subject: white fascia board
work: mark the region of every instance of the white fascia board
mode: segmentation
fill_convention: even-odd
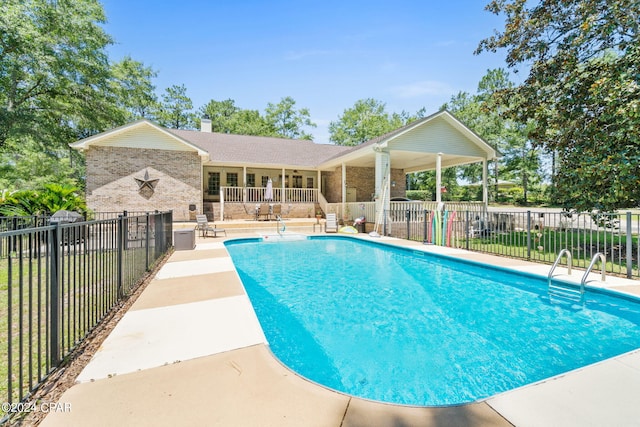
[[[198,152],[198,155],[205,158],[209,153],[196,146],[161,127],[145,119],[142,119],[116,128],[115,128],[69,144],[70,147],[82,151],[88,149],[89,146],[96,142],[105,138],[113,137],[137,127],[142,126],[148,126],[157,131],[162,133],[167,136],[174,139]]]
[[[362,157],[368,156],[374,153],[373,147],[372,145],[368,145],[355,150],[350,152],[346,154],[335,157],[316,166],[317,170],[318,169],[326,170],[336,166],[339,166],[344,163],[349,163],[349,161],[358,159]]]
[[[309,171],[317,171],[319,167],[307,165],[298,165],[276,164],[254,163],[250,163],[227,161],[223,161],[207,160],[204,164],[204,166],[227,167],[241,168],[244,167],[250,168],[269,169],[275,169],[279,170],[283,169],[295,169]]]
[[[147,121],[143,119],[135,122],[129,123],[119,127],[103,132],[97,134],[69,144],[68,145],[72,148],[79,150],[84,150],[88,148],[88,146],[95,142],[107,137],[111,137],[129,130],[133,128],[142,123]]]

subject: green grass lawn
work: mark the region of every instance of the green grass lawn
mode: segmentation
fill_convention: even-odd
[[[8,401],[9,365],[9,346],[11,342],[11,377],[13,392],[11,397],[14,402],[19,401],[19,368],[22,361],[23,371],[23,384],[29,385],[29,378],[37,384],[38,365],[42,369],[46,369],[46,361],[41,357],[38,361],[37,346],[46,347],[44,321],[47,317],[44,302],[38,310],[37,303],[39,297],[43,303],[46,297],[45,276],[45,271],[42,267],[38,273],[38,266],[35,262],[24,264],[21,272],[18,260],[13,260],[9,263],[8,258],[0,259],[0,332],[3,336],[0,340],[0,399],[3,403]],[[29,359],[33,368],[30,376],[28,371]],[[38,277],[42,282],[39,290],[37,285]],[[9,300],[9,284],[11,280],[11,297]],[[19,347],[22,347],[22,360],[20,356]],[[20,329],[22,325],[22,334]]]
[[[22,378],[22,396],[26,395],[31,387],[35,387],[52,367],[47,361],[47,339],[49,272],[45,259],[29,259],[26,254],[21,263],[14,252],[9,260],[6,250],[0,260],[0,401],[8,402],[9,364],[11,364],[12,402],[20,401],[20,378]],[[65,357],[101,320],[118,301],[117,276],[118,252],[114,249],[85,252],[80,246],[71,245],[63,248],[60,276],[61,282],[59,291],[61,306],[59,341],[61,357]],[[123,252],[123,295],[129,295],[140,282],[146,271],[146,249],[142,247],[133,247]],[[22,365],[22,375],[18,374]],[[0,411],[0,419],[5,415]],[[12,354],[9,360],[9,347]],[[22,348],[22,360],[19,356]]]
[[[22,378],[22,392],[23,396],[40,381],[51,367],[47,360],[48,288],[48,269],[44,261],[24,259],[21,264],[15,256],[10,259],[0,258],[0,360],[0,401],[9,402],[9,364],[11,364],[12,402],[20,401],[20,378]],[[60,331],[60,345],[63,358],[90,331],[111,308],[117,300],[115,261],[117,255],[113,250],[104,252],[76,253],[71,257],[64,258],[61,275],[63,279],[60,291],[61,304]]]
[[[613,233],[603,230],[592,230],[584,231],[548,229],[540,231],[532,231],[531,236],[530,260],[553,263],[561,250],[566,248],[571,252],[574,266],[586,268],[589,264],[593,255],[598,252],[604,253],[607,259],[607,270],[616,273],[626,273],[626,251],[627,239],[626,235]],[[527,246],[527,231],[515,231],[507,233],[498,233],[483,237],[469,238],[469,249],[526,259],[528,255]],[[638,236],[634,235],[630,238],[633,249],[632,257],[637,253],[638,241]],[[634,258],[634,274],[637,274],[637,260]],[[461,241],[460,246],[466,247],[466,242]]]

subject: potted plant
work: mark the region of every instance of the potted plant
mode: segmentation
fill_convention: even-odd
[[[317,224],[319,224],[319,221],[322,217],[322,211],[320,210],[319,209],[316,213]]]
[[[344,217],[344,219],[343,217],[345,223],[351,220],[351,214],[349,204],[346,204],[345,208]]]

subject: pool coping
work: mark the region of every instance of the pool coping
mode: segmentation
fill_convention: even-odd
[[[236,310],[253,309],[235,271],[230,272],[225,261],[217,262],[218,272],[203,267],[212,258],[225,258],[226,250],[220,251],[222,241],[257,235],[233,235],[226,238],[198,238],[196,250],[175,252],[164,267],[172,263],[145,290],[110,336],[79,377],[82,381],[65,392],[58,402],[71,404],[72,411],[49,413],[42,425],[86,425],[87,420],[102,420],[104,425],[127,424],[167,425],[177,422],[184,424],[245,425],[381,425],[399,424],[416,425],[626,425],[640,418],[640,411],[632,397],[640,390],[640,349],[469,404],[440,407],[420,407],[373,402],[339,393],[309,381],[292,372],[273,356],[262,334],[254,329],[258,318],[238,319],[231,311],[227,317],[212,318],[211,307],[232,307]],[[386,237],[374,238],[367,235],[357,235],[352,237],[436,253],[499,265],[523,272],[546,275],[550,266]],[[152,336],[158,346],[153,352],[168,351],[167,357],[180,358],[149,366],[129,367],[129,371],[117,372],[116,361],[132,354],[137,345],[139,357],[143,358]],[[250,339],[222,348],[201,347],[202,335],[219,333],[208,329],[220,329],[223,336],[241,335]],[[168,334],[150,335],[150,329],[163,317],[182,324],[182,330],[194,330],[195,334],[185,337]],[[640,293],[640,282],[610,277],[604,285],[590,281],[590,286],[611,288],[637,297]],[[107,360],[107,377],[91,378],[90,372],[100,360]],[[183,353],[173,353],[172,344],[182,338]],[[189,415],[189,407],[206,408],[204,412]],[[201,322],[211,326],[203,330],[194,327]],[[207,285],[208,280],[216,280],[216,290]],[[122,339],[139,338],[135,345]],[[217,376],[206,375],[202,370],[216,372]],[[186,351],[191,340],[195,349]],[[559,266],[558,275],[565,273]],[[127,330],[127,322],[134,327]],[[111,357],[103,357],[113,350]]]

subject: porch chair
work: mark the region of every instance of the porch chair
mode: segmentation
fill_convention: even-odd
[[[198,214],[200,215],[196,215],[197,226],[195,227],[202,233],[202,237],[207,237],[209,232],[213,233],[213,237],[217,237],[217,233],[222,232],[226,236],[226,229],[217,228],[214,224],[213,228],[209,225],[207,217],[203,214]]]
[[[272,214],[276,219],[281,218],[282,218],[282,211],[280,203],[272,206]]]
[[[256,217],[256,220],[259,220],[263,215],[265,218],[265,220],[270,220],[271,210],[271,209],[268,203],[263,203],[259,205],[259,206]]]
[[[338,232],[338,226],[337,215],[334,213],[327,213],[326,216],[325,229],[325,233],[332,232]]]

